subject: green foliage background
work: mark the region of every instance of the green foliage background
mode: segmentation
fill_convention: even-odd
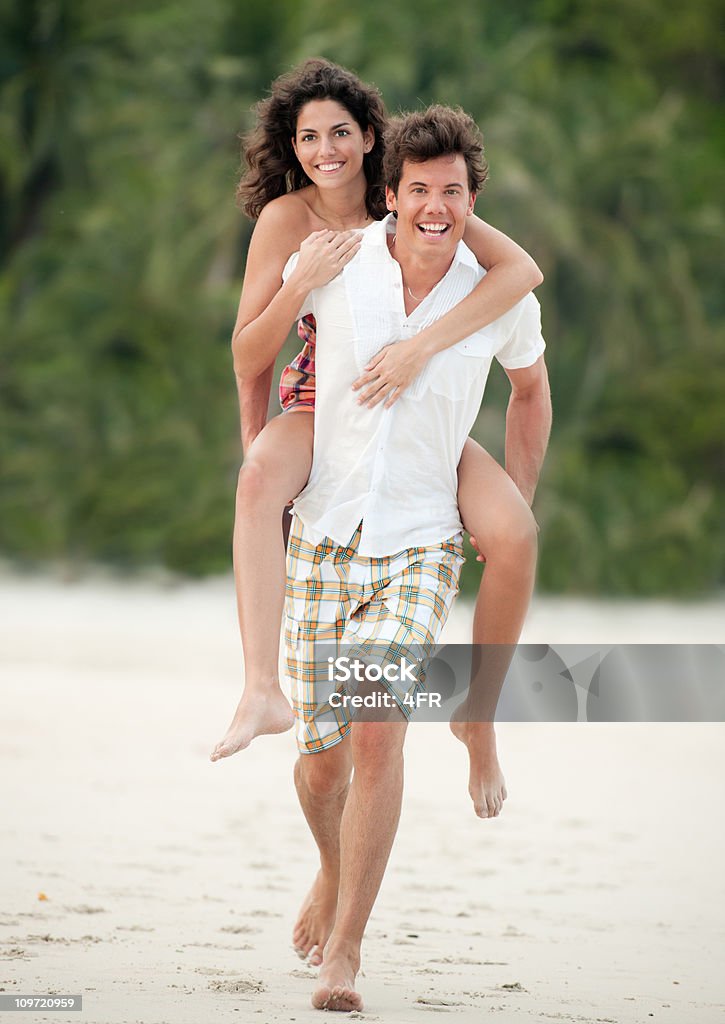
[[[703,593],[723,584],[725,556],[725,351],[719,274],[723,133],[717,131],[723,73],[723,43],[716,0],[514,0],[501,4],[485,0],[364,0],[355,8],[328,0],[192,0],[152,3],[147,0],[14,0],[0,12],[0,259],[2,487],[0,491],[0,552],[24,562],[101,560],[123,566],[159,565],[197,575],[228,568],[234,485],[239,458],[236,394],[228,348],[251,226],[234,207],[239,131],[251,125],[250,109],[276,75],[306,56],[327,55],[379,85],[391,110],[437,101],[462,104],[483,127],[493,177],[476,210],[534,253],[547,279],[540,290],[555,412],[554,434],[536,505],[542,532],[540,587],[557,591],[642,595]],[[493,380],[475,435],[500,457],[507,386],[502,374]]]

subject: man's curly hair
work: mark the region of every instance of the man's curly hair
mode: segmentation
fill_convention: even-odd
[[[391,119],[385,134],[385,153],[383,163],[383,173],[386,184],[397,194],[405,161],[420,163],[436,157],[459,154],[463,156],[467,166],[469,190],[473,193],[480,193],[488,177],[488,164],[484,157],[483,136],[473,119],[460,108],[452,108],[441,105],[432,105],[423,111],[404,114]]]

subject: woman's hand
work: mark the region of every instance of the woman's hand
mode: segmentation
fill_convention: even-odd
[[[323,230],[311,233],[300,245],[298,262],[291,277],[296,277],[308,291],[329,283],[355,255],[360,247],[362,236],[359,231],[336,232],[331,230]]]
[[[428,355],[415,337],[388,345],[375,355],[367,365],[364,372],[352,385],[353,390],[364,389],[357,402],[373,407],[385,399],[385,408],[392,406],[402,393],[418,375],[427,361]]]
[[[469,538],[471,544],[477,554],[476,561],[482,563],[486,563],[486,557],[481,552],[477,541],[475,537],[471,535]]]

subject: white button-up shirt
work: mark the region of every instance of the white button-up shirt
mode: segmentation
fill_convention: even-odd
[[[462,531],[457,502],[457,469],[464,443],[477,416],[493,356],[507,369],[532,365],[544,350],[538,301],[531,293],[498,320],[444,351],[435,354],[389,410],[381,403],[372,408],[358,404],[359,393],[350,388],[372,356],[386,345],[413,336],[439,318],[470,293],[485,274],[470,249],[460,241],[448,272],[409,316],[405,311],[401,267],[389,252],[386,235],[395,231],[393,216],[365,228],[359,252],[332,282],[311,292],[300,313],[313,313],[317,321],[314,451],[309,481],[293,506],[315,543],[326,537],[345,546],[362,520],[359,555],[386,556],[408,547],[438,544]],[[285,268],[285,278],[294,268],[298,256],[295,252]]]

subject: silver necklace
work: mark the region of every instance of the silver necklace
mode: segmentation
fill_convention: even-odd
[[[331,230],[337,231],[356,230],[360,222],[358,218],[355,219],[355,226],[351,228],[343,226],[333,226],[331,220],[325,216],[313,207],[311,207],[312,211],[321,220],[329,225]],[[362,223],[365,224],[371,219],[367,211],[366,207],[362,206],[365,212]]]
[[[422,301],[422,298],[420,298],[413,293],[409,285],[405,283],[406,290],[412,299],[416,302]],[[392,249],[395,245],[397,235],[394,235],[391,244]],[[402,278],[402,272],[401,275]]]

